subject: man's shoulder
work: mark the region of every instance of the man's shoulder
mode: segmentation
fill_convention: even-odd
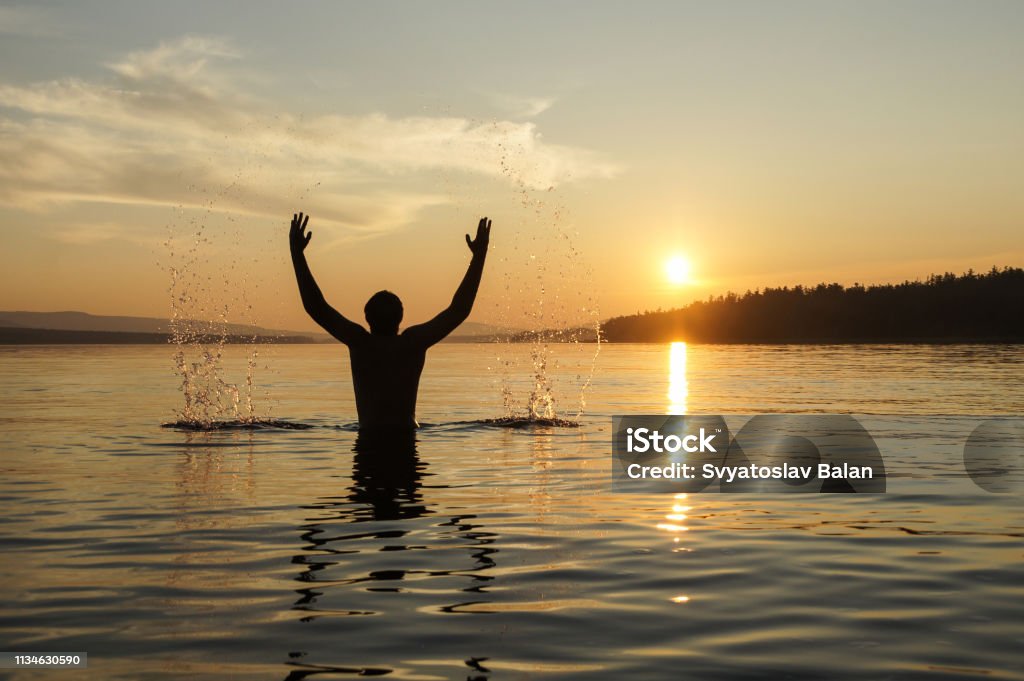
[[[403,345],[411,347],[420,346],[425,344],[427,330],[425,325],[421,324],[408,327],[402,331],[399,337]]]

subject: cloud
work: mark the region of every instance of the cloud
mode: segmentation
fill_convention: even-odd
[[[555,104],[555,99],[548,97],[522,97],[505,94],[492,95],[495,104],[515,118],[533,118],[550,109]]]
[[[440,170],[471,173],[522,186],[544,188],[568,181],[614,175],[615,167],[591,151],[546,142],[533,122],[480,122],[458,117],[394,117],[383,114],[303,116],[278,110],[236,87],[240,55],[221,40],[191,36],[146,51],[133,53],[108,65],[111,76],[99,82],[71,78],[22,86],[0,83],[0,174],[0,204],[39,212],[70,201],[196,208],[274,217],[291,212],[289,192],[320,185],[308,206],[320,225],[335,229],[335,236],[358,238],[406,224],[423,208],[449,199],[415,189],[417,175]],[[538,112],[549,104],[537,100],[530,110]]]

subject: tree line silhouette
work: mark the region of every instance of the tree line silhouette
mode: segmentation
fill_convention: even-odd
[[[959,276],[952,273],[935,274],[922,281],[905,281],[899,284],[842,286],[838,283],[764,289],[709,298],[675,310],[647,312],[613,318],[602,324],[602,339],[612,342],[656,342],[679,341],[731,343],[871,342],[1024,342],[1024,268],[995,268],[982,275],[971,270]]]

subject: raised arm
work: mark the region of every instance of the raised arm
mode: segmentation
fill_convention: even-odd
[[[309,217],[300,212],[294,215],[291,224],[289,238],[292,261],[304,309],[312,319],[334,337],[347,345],[368,333],[362,326],[346,318],[327,303],[309,268],[304,252],[312,236],[312,231],[306,231]]]
[[[443,339],[469,317],[477,294],[488,249],[491,221],[485,217],[479,221],[475,239],[471,239],[467,233],[466,240],[472,255],[468,269],[449,306],[428,322],[408,328],[402,335],[413,337],[428,346],[436,343]]]

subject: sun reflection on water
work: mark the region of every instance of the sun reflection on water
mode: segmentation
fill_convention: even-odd
[[[689,527],[684,524],[687,518],[687,513],[691,510],[691,506],[687,505],[687,494],[677,492],[674,496],[671,512],[665,515],[665,519],[670,522],[663,522],[656,525],[658,529],[672,534],[673,543],[677,545],[672,552],[686,552],[691,550],[679,546],[681,534],[689,531]],[[669,599],[675,603],[687,603],[691,598],[687,595],[677,595]]]
[[[687,497],[685,493],[674,494],[674,502],[670,513],[665,515],[665,520],[670,521],[656,524],[656,528],[668,532],[676,533],[689,531],[689,527],[683,524],[687,518],[686,512],[692,508],[684,503]],[[678,536],[674,539],[678,543]]]
[[[670,346],[669,369],[668,414],[685,414],[687,409],[688,386],[687,375],[687,346],[685,342],[672,342]]]
[[[685,415],[687,411],[688,385],[687,374],[687,346],[685,342],[671,342],[669,348],[668,414]],[[669,513],[664,516],[664,520],[656,525],[656,528],[672,535],[673,543],[677,545],[672,551],[686,551],[690,550],[679,546],[682,534],[688,532],[690,528],[686,525],[687,513],[692,509],[687,503],[687,493],[674,494],[673,504]],[[676,603],[687,603],[690,596],[678,595],[670,599]]]

